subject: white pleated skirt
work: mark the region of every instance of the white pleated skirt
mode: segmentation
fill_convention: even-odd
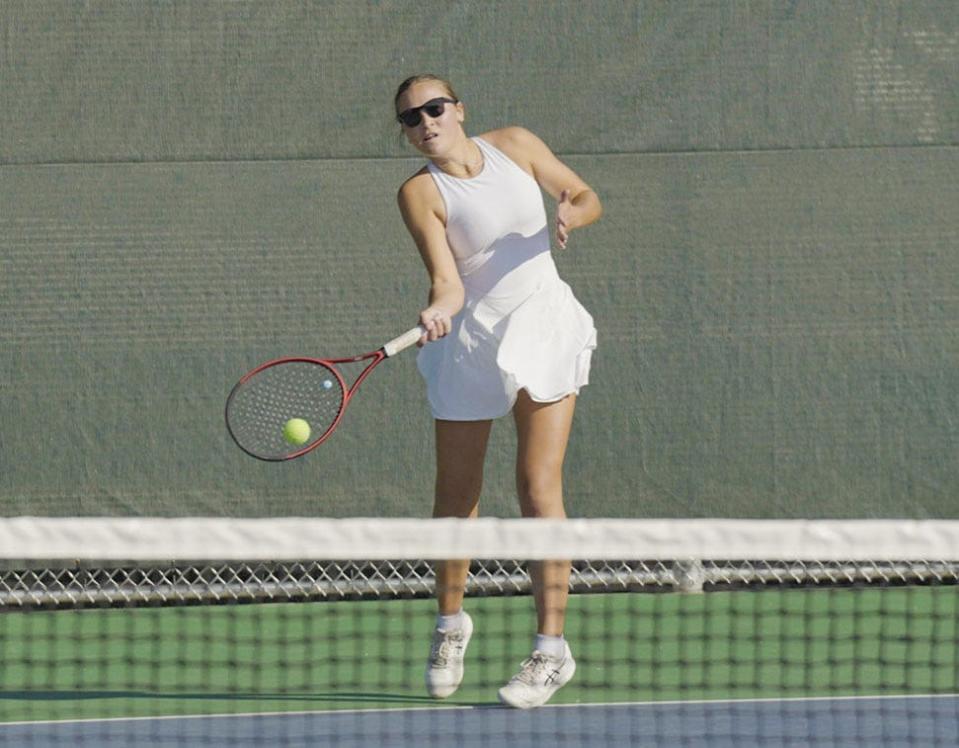
[[[519,300],[485,295],[475,300],[468,300],[463,309],[454,319],[451,333],[439,340],[425,345],[418,354],[418,369],[426,381],[428,398],[434,419],[472,421],[498,418],[511,412],[520,390],[526,390],[532,400],[539,402],[553,402],[580,391],[588,383],[592,352],[596,347],[596,331],[591,316],[575,297],[571,289],[554,271],[544,273],[532,293]]]

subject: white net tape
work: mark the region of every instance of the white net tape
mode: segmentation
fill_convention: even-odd
[[[764,585],[954,584],[959,576],[959,522],[854,522],[695,520],[640,521],[626,520],[531,521],[335,520],[40,520],[0,520],[0,572],[0,608],[274,601],[331,600],[370,597],[413,597],[433,594],[433,559],[438,558],[437,541],[448,556],[483,558],[472,563],[466,592],[473,595],[526,594],[531,582],[521,558],[557,558],[556,546],[574,560],[570,586],[573,592],[664,591],[698,592]],[[334,560],[263,560],[269,550],[289,550],[290,546],[310,553],[302,558]],[[159,549],[177,550],[177,558],[203,558],[199,561],[155,561]],[[228,559],[207,560],[214,551],[231,551]],[[200,532],[196,544],[186,544],[186,531]],[[141,560],[126,560],[139,547]],[[413,551],[431,550],[420,560]]]

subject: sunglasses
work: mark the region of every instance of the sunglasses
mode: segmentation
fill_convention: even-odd
[[[406,126],[411,128],[419,125],[422,120],[422,112],[424,112],[431,118],[435,119],[442,115],[445,108],[446,103],[458,104],[458,100],[442,97],[432,99],[420,106],[404,110],[397,115],[397,120]]]

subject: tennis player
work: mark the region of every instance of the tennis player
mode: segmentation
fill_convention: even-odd
[[[425,330],[418,359],[435,423],[437,469],[433,517],[477,517],[487,443],[493,420],[511,413],[518,432],[516,476],[521,514],[533,518],[565,518],[561,473],[578,392],[587,382],[596,335],[592,319],[558,275],[550,250],[551,232],[560,248],[566,248],[571,231],[596,221],[603,211],[597,195],[534,134],[520,127],[506,127],[469,138],[463,128],[467,112],[449,82],[432,75],[417,75],[400,84],[393,103],[407,140],[429,161],[398,190],[398,205],[431,279],[429,304],[419,315]],[[538,624],[531,655],[498,694],[502,702],[522,709],[542,705],[574,675],[575,663],[563,633],[570,567],[568,560],[535,563],[530,567]],[[454,694],[463,677],[463,659],[474,625],[462,606],[469,561],[451,560],[437,564],[436,577],[439,612],[426,671],[427,692],[440,699]],[[557,200],[555,227],[549,230],[541,189]]]

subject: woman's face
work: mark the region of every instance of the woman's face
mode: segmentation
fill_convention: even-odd
[[[463,136],[462,124],[465,118],[462,103],[453,104],[448,101],[442,104],[442,110],[435,118],[425,109],[419,110],[420,120],[415,126],[401,124],[409,142],[427,157],[438,156],[445,152]],[[403,93],[397,102],[397,112],[402,112],[419,107],[439,99],[452,99],[450,95],[442,85],[432,81],[423,81],[412,85]],[[434,112],[437,107],[430,107]]]

